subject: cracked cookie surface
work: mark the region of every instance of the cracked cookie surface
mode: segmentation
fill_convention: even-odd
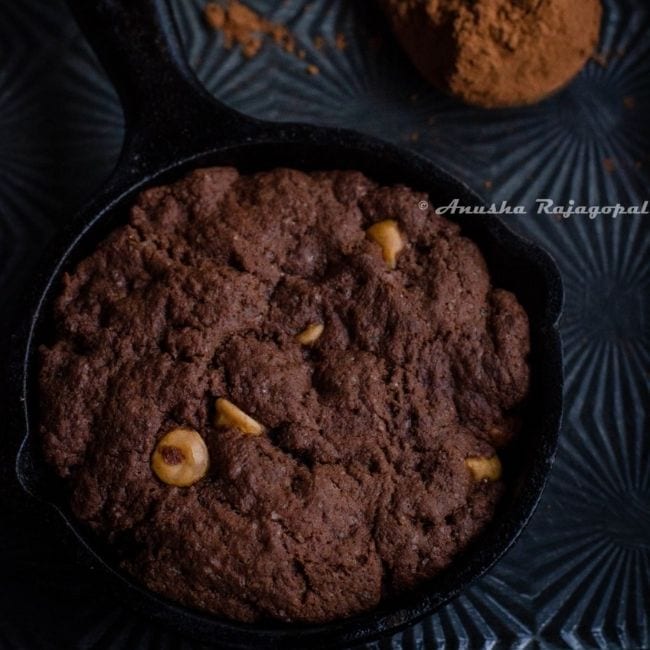
[[[56,334],[41,350],[41,432],[46,458],[69,484],[74,513],[113,544],[123,566],[150,588],[184,604],[243,621],[273,618],[294,621],[328,621],[372,608],[382,598],[414,586],[444,568],[489,521],[504,487],[500,480],[475,480],[466,458],[491,458],[518,430],[517,411],[528,392],[528,320],[512,293],[492,287],[482,254],[450,221],[417,206],[426,196],[403,187],[381,187],[357,172],[305,173],[284,169],[246,176],[229,167],[198,170],[172,185],[150,189],[139,196],[128,221],[64,278],[54,310]],[[151,456],[164,433],[179,427],[199,431],[209,451],[208,474],[188,488],[161,483],[151,469]],[[214,425],[216,398],[229,400],[264,427],[260,436]],[[396,221],[404,243],[392,269],[366,230],[388,219]],[[315,324],[323,327],[303,345],[298,337]]]

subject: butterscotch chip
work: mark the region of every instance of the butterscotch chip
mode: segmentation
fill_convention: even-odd
[[[396,267],[397,256],[404,247],[404,242],[396,221],[391,219],[378,222],[369,227],[366,232],[370,239],[379,244],[382,249],[383,259],[391,270]]]
[[[178,428],[167,432],[158,443],[151,458],[151,467],[153,471],[160,480],[167,484],[179,487],[186,487],[195,483],[205,476],[209,463],[209,455],[206,445],[199,433],[192,429]]]
[[[303,345],[310,345],[317,341],[323,333],[324,329],[324,324],[310,324],[301,332],[296,336],[296,340]]]
[[[495,481],[501,478],[502,472],[502,465],[497,455],[489,458],[481,457],[471,457],[466,459],[465,463],[476,481],[480,481],[485,479]]]
[[[264,427],[259,423],[227,399],[219,397],[216,401],[216,408],[217,416],[215,422],[217,427],[237,429],[243,433],[253,435],[261,435],[264,431]]]

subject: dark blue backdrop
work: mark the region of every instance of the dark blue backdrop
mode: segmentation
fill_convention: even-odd
[[[650,648],[650,437],[647,420],[650,323],[648,307],[650,216],[557,219],[531,214],[506,218],[515,228],[542,243],[555,257],[563,273],[567,295],[561,328],[566,352],[566,414],[556,466],[540,507],[519,543],[488,575],[432,618],[384,643],[380,647],[432,647],[445,641],[451,647],[569,647]],[[222,48],[220,38],[201,23],[201,0],[174,0],[188,56],[210,91],[235,108],[262,118],[307,121],[359,129],[416,149],[452,171],[490,199],[533,207],[538,196],[561,202],[639,204],[650,198],[650,5],[643,0],[606,0],[600,62],[592,61],[567,90],[535,107],[489,112],[462,106],[425,86],[392,41],[375,9],[367,2],[251,0],[249,4],[291,27],[320,74],[306,74],[305,63],[269,45],[251,62]],[[44,245],[110,171],[119,151],[123,126],[118,100],[61,0],[0,0],[0,324],[4,350],[10,341],[7,329]],[[21,495],[14,482],[11,461],[16,432],[5,431],[0,485],[0,648],[198,648],[126,610],[64,545],[64,529],[55,517]],[[342,51],[333,45],[338,32],[346,35],[348,46]],[[313,37],[324,36],[325,47],[315,48]]]

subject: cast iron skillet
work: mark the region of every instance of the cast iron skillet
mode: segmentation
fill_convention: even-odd
[[[102,568],[124,599],[143,612],[185,633],[224,647],[302,647],[341,646],[375,638],[411,624],[440,606],[492,565],[517,538],[536,506],[554,455],[561,416],[562,375],[561,348],[556,326],[563,297],[558,271],[548,255],[538,247],[517,237],[493,216],[462,216],[457,219],[466,234],[480,245],[496,284],[514,291],[529,314],[531,324],[533,381],[522,434],[505,458],[507,493],[495,518],[486,531],[450,568],[419,590],[384,604],[372,612],[325,625],[239,624],[183,608],[142,588],[120,571],[109,549],[71,516],[63,484],[46,467],[40,454],[38,435],[37,346],[51,334],[51,301],[58,291],[60,274],[86,256],[113,227],[125,221],[128,207],[142,188],[174,179],[195,167],[228,164],[247,172],[285,166],[307,169],[357,168],[383,184],[400,182],[429,193],[434,205],[446,205],[456,197],[464,205],[481,205],[481,200],[466,187],[423,158],[367,136],[348,131],[297,124],[272,124],[248,118],[216,102],[199,84],[183,58],[169,8],[160,0],[69,0],[79,22],[118,89],[126,116],[126,136],[122,153],[113,175],[81,214],[60,235],[34,284],[34,296],[24,323],[20,365],[13,398],[16,404],[23,401],[18,426],[25,436],[17,459],[17,476],[25,490],[52,505],[69,525],[70,539],[77,543],[94,566]]]

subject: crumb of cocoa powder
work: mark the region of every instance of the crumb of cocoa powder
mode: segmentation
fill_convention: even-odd
[[[632,110],[636,108],[636,100],[634,96],[626,96],[624,97],[623,98],[623,104],[626,109],[631,110]]]
[[[486,190],[487,188],[488,190],[492,188],[493,184],[492,180],[488,179],[487,179],[483,181],[483,184]]]
[[[379,50],[383,44],[383,40],[382,36],[378,34],[368,36],[368,46],[374,50]]]
[[[338,50],[345,50],[347,46],[346,36],[342,33],[337,33],[335,40],[335,45]]]
[[[611,158],[604,158],[602,162],[604,167],[605,171],[609,174],[613,173],[616,169],[615,161]]]
[[[306,68],[307,73],[313,76],[314,75],[318,75],[320,72],[319,67],[313,64],[309,64]]]
[[[591,55],[591,59],[595,61],[599,65],[604,68],[608,66],[609,60],[609,53],[606,51],[601,51],[599,52],[595,52]]]

